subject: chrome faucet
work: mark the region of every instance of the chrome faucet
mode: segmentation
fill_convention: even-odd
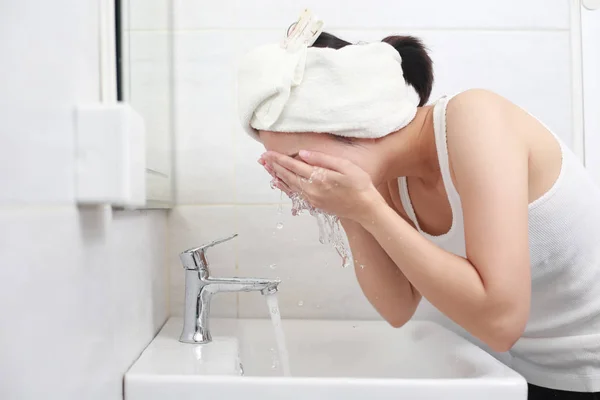
[[[260,291],[263,295],[277,293],[279,280],[252,278],[212,278],[210,274],[206,253],[209,248],[237,237],[237,233],[229,237],[211,242],[202,246],[184,251],[179,256],[185,270],[185,291],[184,324],[182,333],[179,342],[200,344],[212,342],[209,326],[209,319],[210,305],[213,294],[224,292],[239,292]]]

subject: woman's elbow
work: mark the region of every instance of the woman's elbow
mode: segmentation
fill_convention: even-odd
[[[399,328],[405,325],[409,321],[410,321],[414,314],[418,305],[418,301],[414,301],[416,303],[402,310],[397,310],[396,309],[394,313],[390,313],[386,315],[382,314],[387,323],[394,328]]]
[[[508,352],[521,337],[525,329],[526,322],[526,318],[508,318],[506,319],[501,319],[491,324],[488,336],[484,341],[493,351],[500,352]]]
[[[372,303],[383,319],[394,328],[399,328],[405,325],[413,316],[420,302],[421,298],[420,294],[413,293],[412,297],[409,299],[404,299],[400,301],[387,302],[378,304]]]
[[[401,317],[387,318],[386,320],[391,327],[395,328],[399,328],[405,325],[411,318],[411,316],[407,317],[405,317],[399,318]]]
[[[511,335],[513,336],[507,336],[494,338],[490,340],[486,343],[493,351],[502,353],[510,350],[518,340],[520,338],[520,334],[519,336]]]

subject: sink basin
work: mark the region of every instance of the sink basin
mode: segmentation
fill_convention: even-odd
[[[524,378],[463,338],[432,322],[411,321],[401,328],[394,329],[382,321],[283,320],[283,324],[288,348],[292,377],[283,377],[278,361],[274,332],[270,320],[234,319],[213,319],[210,324],[214,339],[211,344],[197,345],[178,343],[183,321],[172,317],[125,376],[125,400],[163,400],[234,399],[255,400],[335,399],[354,400],[369,398],[380,400],[389,399],[455,399],[518,400],[527,398],[527,387]]]

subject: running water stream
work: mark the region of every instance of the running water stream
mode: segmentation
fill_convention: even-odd
[[[275,293],[265,295],[275,334],[278,351],[279,363],[282,367],[284,376],[291,376],[288,353],[281,321],[281,317],[278,305],[277,295]]]

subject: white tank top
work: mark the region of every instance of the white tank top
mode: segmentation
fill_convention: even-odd
[[[497,354],[438,311],[423,298],[414,318],[433,320],[464,336],[516,370],[532,384],[555,389],[585,392],[600,392],[600,189],[574,154],[555,136],[561,147],[562,164],[559,176],[553,186],[541,197],[529,205],[529,243],[531,267],[532,293],[530,317],[523,335],[508,353]],[[441,173],[453,216],[451,228],[445,235],[431,236],[420,229],[410,198],[405,177],[399,178],[400,199],[407,213],[421,234],[440,247],[462,257],[466,257],[463,217],[460,197],[451,179],[446,142],[446,109],[449,98],[445,96],[434,105],[434,132]]]

